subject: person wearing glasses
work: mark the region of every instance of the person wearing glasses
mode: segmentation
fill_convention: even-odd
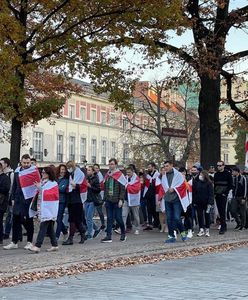
[[[214,180],[214,191],[216,203],[220,218],[220,221],[221,227],[219,231],[219,234],[223,234],[225,233],[227,229],[226,220],[226,215],[227,197],[229,193],[229,192],[233,187],[233,182],[231,173],[226,170],[225,168],[225,164],[222,160],[217,163],[217,172],[215,173]]]

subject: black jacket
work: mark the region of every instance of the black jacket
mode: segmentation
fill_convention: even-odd
[[[99,179],[97,175],[96,174],[87,178],[89,183],[91,186],[92,187],[88,187],[87,192],[87,202],[97,202],[99,199],[101,190],[100,185]]]
[[[1,211],[5,212],[7,208],[8,204],[8,199],[10,187],[10,179],[6,174],[2,173],[1,175],[0,173],[0,188],[1,200],[2,200],[0,204],[0,211]]]
[[[199,179],[199,174],[194,177],[192,177],[192,203],[194,203],[194,201],[197,195],[197,191],[196,186],[197,188],[197,184],[200,180]]]
[[[31,203],[32,199],[33,198],[27,199],[25,200],[20,184],[19,177],[19,173],[15,173],[14,176],[14,180],[13,184],[11,197],[14,202],[13,210],[13,214],[18,215],[29,217],[29,207]]]
[[[213,185],[211,182],[198,180],[195,184],[195,195],[193,199],[192,198],[193,204],[193,205],[202,206],[207,206],[208,204],[213,205],[214,203],[214,194]]]
[[[217,195],[223,195],[227,196],[229,192],[233,187],[233,182],[231,173],[226,170],[222,171],[224,172],[216,172],[214,176],[214,193]]]
[[[238,176],[233,178],[234,187],[233,188],[233,197],[241,197],[245,199],[247,196],[247,178],[246,180],[245,176],[240,175]]]

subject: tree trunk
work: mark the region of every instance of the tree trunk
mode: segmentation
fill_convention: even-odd
[[[10,157],[12,169],[17,167],[20,160],[20,154],[22,138],[22,122],[17,120],[18,119],[14,118],[12,119],[11,132],[11,140]]]
[[[212,165],[216,165],[217,161],[220,160],[221,137],[219,117],[220,99],[220,77],[214,79],[210,78],[206,75],[200,76],[201,84],[201,88],[199,96],[199,110],[198,108],[200,123],[200,138],[201,158],[201,162],[202,166],[206,169]]]

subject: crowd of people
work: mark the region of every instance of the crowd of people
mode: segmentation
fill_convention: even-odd
[[[165,243],[175,243],[179,236],[184,243],[194,235],[210,237],[210,224],[219,224],[219,234],[224,234],[227,230],[227,219],[236,221],[235,230],[241,231],[248,228],[247,192],[248,186],[248,172],[241,173],[239,168],[226,169],[223,161],[218,162],[216,168],[212,167],[206,172],[197,162],[190,170],[174,167],[172,161],[165,161],[159,171],[154,162],[148,164],[147,169],[137,170],[134,164],[129,165],[123,170],[119,170],[116,158],[109,159],[109,168],[103,176],[98,163],[81,170],[72,160],[57,167],[50,165],[43,168],[37,168],[36,161],[26,154],[21,157],[20,165],[15,171],[10,167],[11,163],[8,158],[1,158],[0,163],[0,243],[9,239],[11,234],[12,241],[2,248],[6,250],[17,249],[20,241],[27,235],[27,243],[24,248],[35,253],[39,252],[46,236],[50,237],[51,247],[46,251],[58,251],[58,242],[62,239],[62,246],[73,245],[75,233],[79,232],[81,244],[97,237],[101,232],[105,232],[105,236],[101,239],[102,243],[111,243],[113,231],[120,235],[120,241],[125,242],[127,231],[139,236],[141,230],[146,231],[158,230],[162,233],[166,233]],[[34,217],[39,220],[38,233],[34,244]],[[100,222],[96,222],[95,215],[98,214]],[[23,227],[27,231],[23,234]]]

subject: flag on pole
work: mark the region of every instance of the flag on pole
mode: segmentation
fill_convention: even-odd
[[[32,166],[26,169],[22,169],[21,167],[18,167],[15,171],[15,173],[19,173],[19,180],[22,191],[25,199],[29,199],[34,197],[36,195],[37,191],[37,189],[35,185],[33,184],[36,182],[40,182],[41,178],[40,179],[40,174],[38,169],[36,166]]]

